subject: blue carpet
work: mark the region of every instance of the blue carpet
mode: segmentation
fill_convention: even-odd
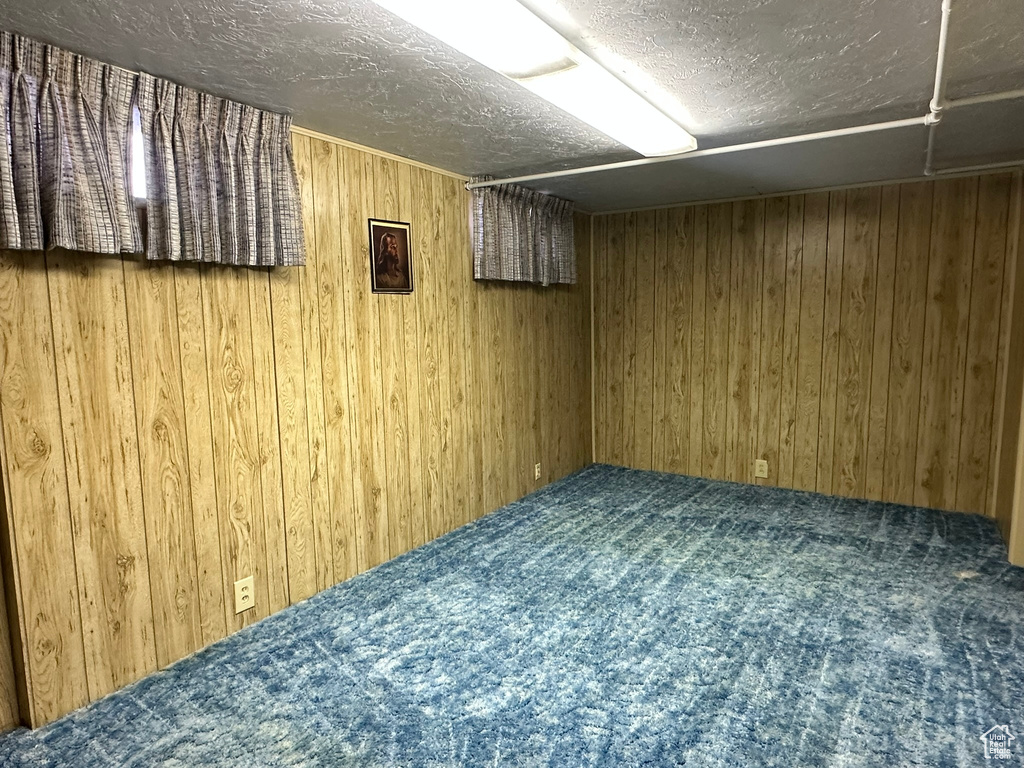
[[[993,522],[979,517],[594,465],[451,534],[299,604],[34,733],[22,729],[0,739],[0,764],[7,766],[559,766],[954,766],[1024,765],[1024,569],[1010,567]],[[1016,737],[1009,760],[985,761],[981,733],[1005,724]]]

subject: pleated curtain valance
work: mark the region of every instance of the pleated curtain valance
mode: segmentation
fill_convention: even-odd
[[[303,265],[305,249],[298,185],[292,154],[289,117],[202,93],[146,74],[139,75],[9,33],[0,33],[0,99],[8,152],[0,152],[0,248],[35,249],[58,247],[99,253],[142,252],[151,260],[196,261],[252,266]],[[131,191],[132,162],[146,163],[147,238],[144,249]],[[133,158],[130,152],[134,110],[138,109],[145,158]]]
[[[547,284],[576,283],[573,207],[571,202],[515,185],[506,184],[474,189],[472,193],[471,228],[474,264],[474,278],[478,280],[502,280]]]
[[[304,263],[304,243],[300,202],[290,137],[291,117],[261,110],[180,86],[142,73],[139,77],[139,105],[146,158],[149,237],[146,250],[150,258],[213,262],[248,266],[300,265]]]
[[[0,118],[5,136],[5,151],[0,151],[0,248],[35,250],[54,247],[102,253],[139,252],[143,250],[139,224],[130,189],[131,158],[129,152],[136,79],[135,74],[6,32],[0,32]]]

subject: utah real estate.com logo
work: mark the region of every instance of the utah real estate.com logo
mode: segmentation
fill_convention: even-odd
[[[985,760],[1003,760],[1011,758],[1011,743],[1015,738],[1010,731],[1008,725],[999,725],[992,728],[979,737],[984,742]]]

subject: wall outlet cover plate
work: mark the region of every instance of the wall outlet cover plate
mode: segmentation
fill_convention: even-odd
[[[235,614],[240,613],[250,609],[255,606],[254,580],[252,576],[249,576],[234,582],[235,600]]]

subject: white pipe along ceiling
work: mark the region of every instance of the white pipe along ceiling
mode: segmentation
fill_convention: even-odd
[[[1013,0],[863,0],[518,0],[571,44],[653,104],[697,139],[697,150],[673,157],[648,159],[369,0],[32,0],[0,0],[0,28],[79,52],[133,71],[143,71],[259,107],[292,114],[295,125],[465,176],[509,180],[575,201],[582,210],[605,212],[882,182],[1024,164],[1024,2]]]
[[[1024,165],[1024,159],[1004,162],[965,167],[954,167],[937,171],[932,166],[936,132],[945,109],[990,103],[1024,97],[1024,89],[1010,90],[953,100],[945,99],[946,74],[945,69],[949,20],[952,8],[952,0],[943,0],[941,7],[941,22],[933,96],[930,102],[930,112],[919,118],[911,118],[806,134],[695,151],[677,155],[605,164],[545,173],[467,183],[466,188],[471,190],[503,184],[535,182],[631,167],[664,163],[675,163],[711,155],[745,151],[789,144],[875,132],[917,125],[928,126],[928,140],[923,174],[929,176],[937,173],[953,173],[1012,167]]]

